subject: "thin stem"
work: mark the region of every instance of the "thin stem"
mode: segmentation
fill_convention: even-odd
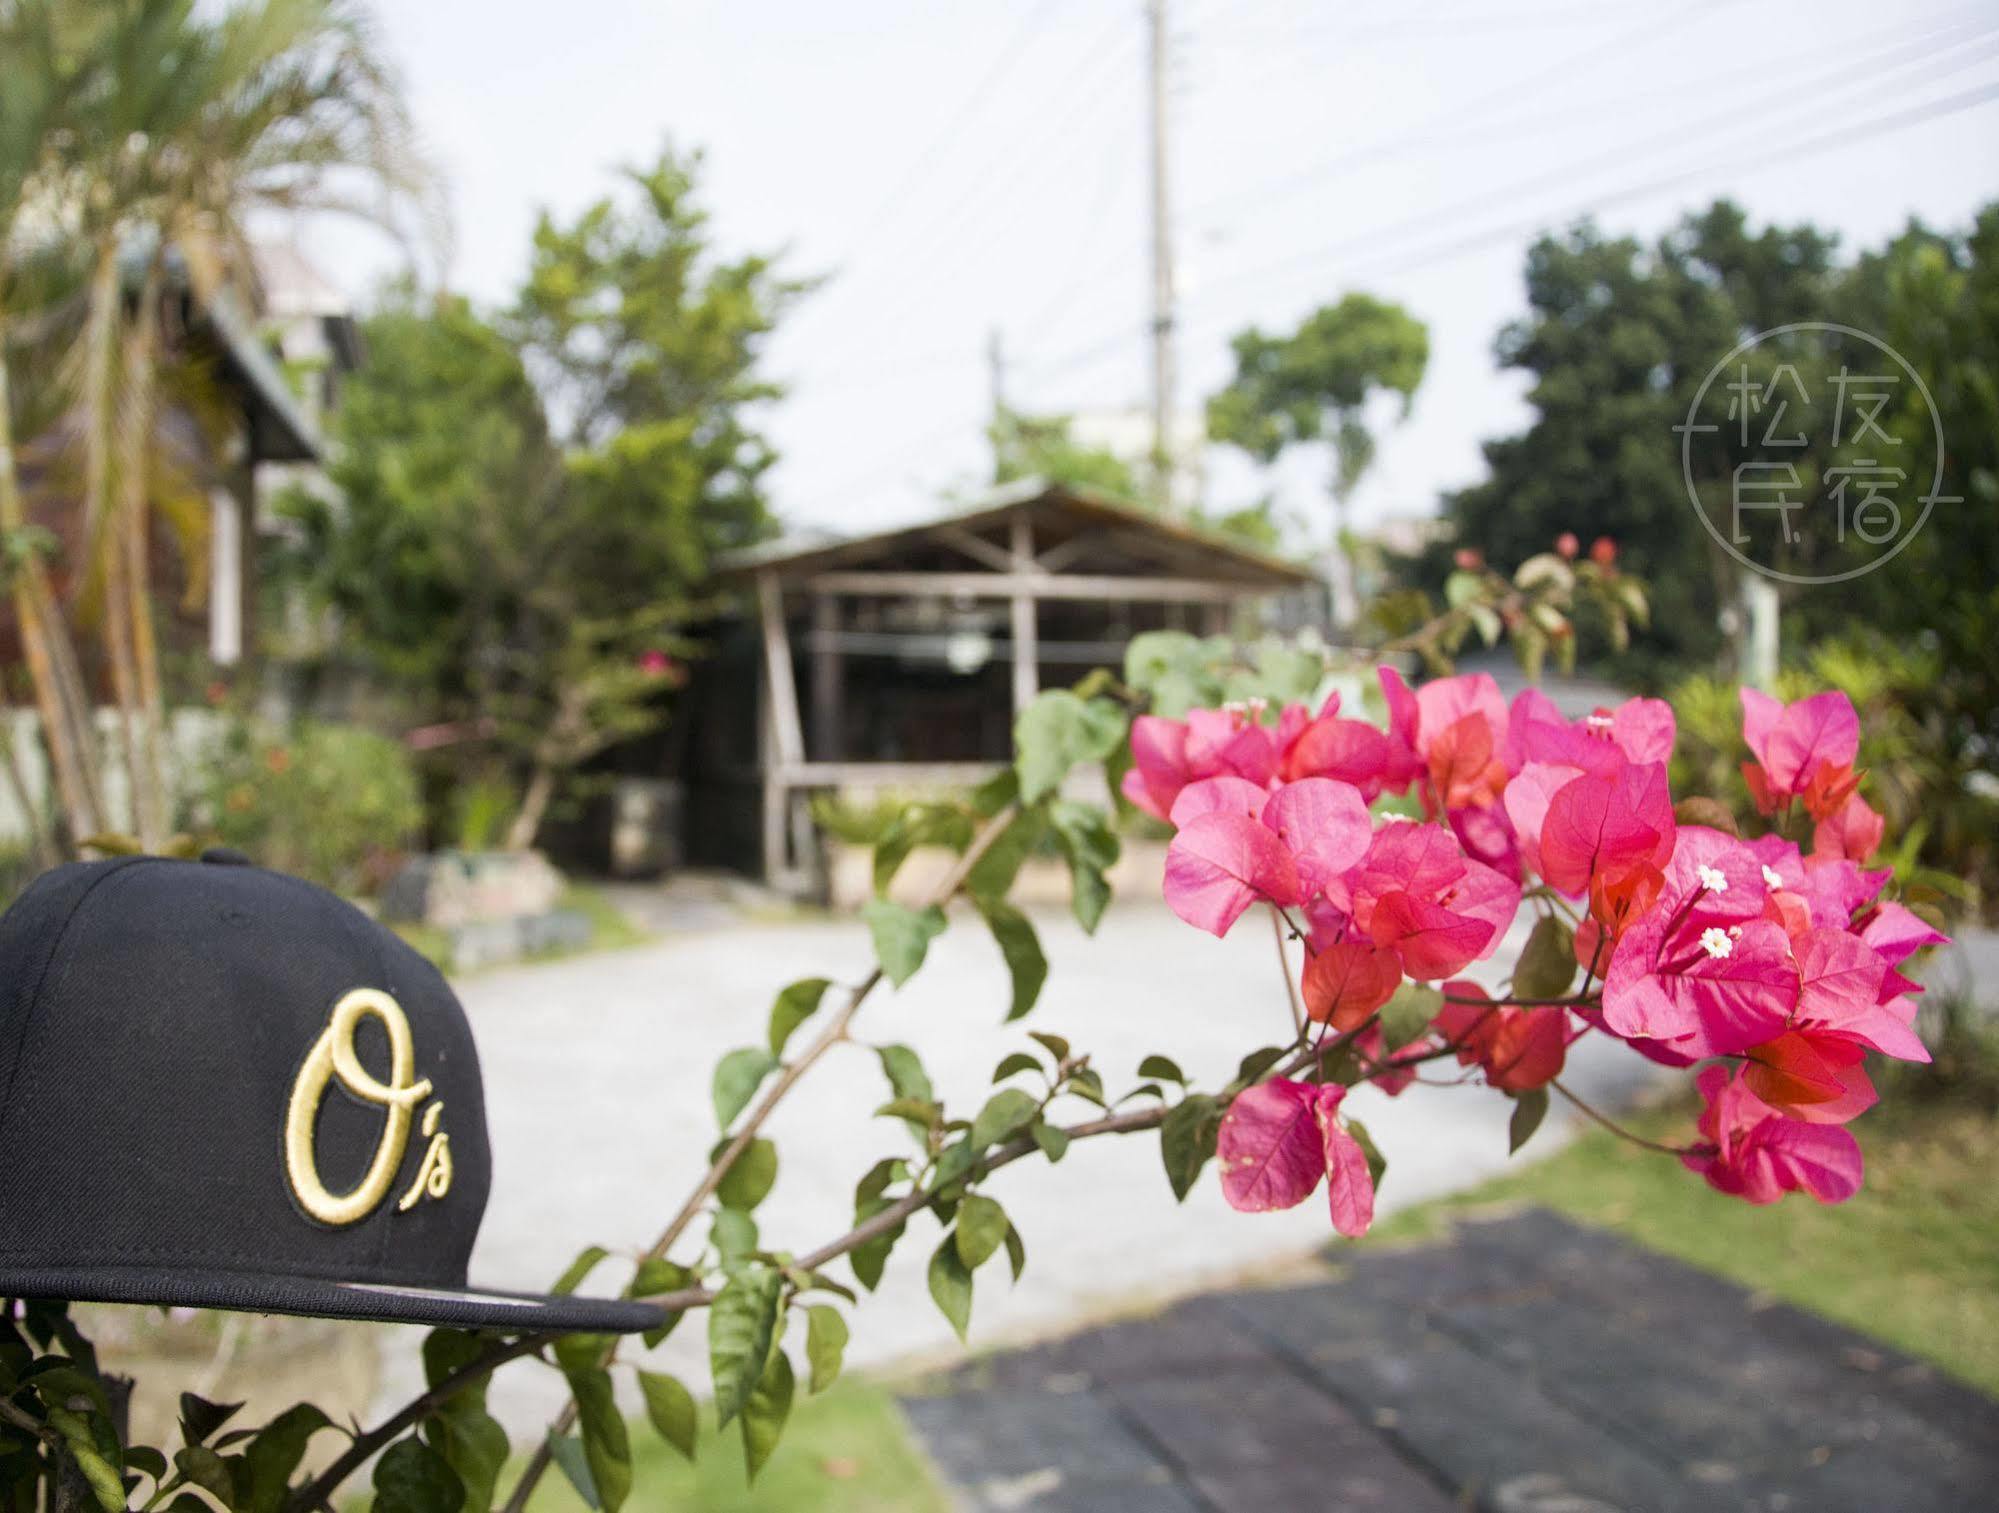
[[[1571,1091],[1557,1079],[1551,1079],[1550,1086],[1585,1115],[1610,1132],[1638,1146],[1664,1154],[1678,1157],[1684,1153],[1685,1148],[1659,1143],[1633,1133],[1599,1111]]]
[[[787,1064],[759,1099],[724,1150],[644,1255],[647,1260],[662,1259],[698,1216],[784,1097],[833,1046],[846,1039],[854,1017],[885,975],[878,964],[852,992],[844,1006],[795,1060]],[[956,864],[929,896],[927,905],[943,906],[957,893],[976,864],[1018,814],[1018,804],[1010,804],[988,820]],[[530,1458],[504,1506],[503,1513],[523,1513],[527,1500],[551,1463],[553,1440],[571,1431],[579,1414],[573,1399],[564,1406]],[[608,1367],[616,1357],[620,1342],[614,1340],[605,1350],[602,1363]]]
[[[1281,970],[1285,983],[1294,1027],[1294,1036],[1304,1036],[1306,1022],[1298,985],[1293,976],[1286,946],[1286,922],[1280,908],[1273,904],[1269,909],[1275,943]]]
[[[1444,1001],[1450,1003],[1501,1006],[1542,1007],[1590,1007],[1599,1001],[1600,995],[1585,994],[1576,996],[1537,998],[1510,996],[1491,998],[1462,995],[1445,995]]]
[[[315,1508],[331,1509],[331,1496],[338,1486],[382,1447],[463,1390],[471,1387],[505,1362],[539,1351],[560,1336],[537,1333],[499,1344],[407,1404],[376,1427],[357,1435],[350,1446],[311,1482],[294,1494],[287,1506],[296,1513]]]

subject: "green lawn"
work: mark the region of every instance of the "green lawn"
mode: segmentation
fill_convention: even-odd
[[[1842,1322],[1929,1360],[1991,1393],[1999,1394],[1999,1181],[1994,1180],[1994,1158],[1999,1155],[1999,1120],[1976,1108],[1946,1102],[1897,1106],[1890,1102],[1854,1126],[1867,1160],[1866,1184],[1854,1200],[1830,1208],[1794,1194],[1772,1207],[1755,1207],[1715,1192],[1672,1160],[1594,1130],[1557,1155],[1470,1192],[1415,1208],[1384,1223],[1370,1243],[1436,1235],[1454,1212],[1496,1204],[1537,1203]],[[1686,1119],[1659,1114],[1632,1120],[1635,1130],[1658,1138],[1683,1139]]]
[[[881,1388],[856,1379],[840,1382],[818,1397],[799,1396],[782,1440],[752,1488],[745,1483],[741,1442],[734,1427],[720,1436],[714,1431],[712,1412],[704,1407],[704,1431],[692,1466],[640,1420],[632,1424],[635,1483],[626,1508],[697,1513],[944,1513],[949,1505],[910,1440],[891,1396]],[[532,1513],[584,1513],[585,1504],[553,1467],[529,1504]]]

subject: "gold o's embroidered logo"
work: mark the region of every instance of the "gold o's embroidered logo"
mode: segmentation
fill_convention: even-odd
[[[340,1000],[297,1074],[288,1109],[285,1132],[287,1177],[298,1203],[314,1218],[334,1227],[353,1224],[373,1213],[387,1197],[406,1152],[417,1109],[432,1094],[432,1083],[414,1077],[414,1044],[407,1016],[392,996],[376,989],[355,989]],[[336,1079],[350,1095],[384,1109],[384,1124],[371,1164],[359,1184],[344,1195],[329,1192],[318,1171],[314,1140],[317,1115],[330,1084]],[[398,1211],[408,1211],[425,1197],[442,1198],[451,1189],[452,1167],[448,1137],[441,1129],[443,1106],[441,1099],[424,1110],[420,1127],[428,1145],[415,1180],[397,1203]],[[379,1081],[360,1063],[355,1042],[362,1019],[374,1017],[386,1032],[390,1049],[389,1081]]]

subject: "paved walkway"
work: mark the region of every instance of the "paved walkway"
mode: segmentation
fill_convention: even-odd
[[[903,1405],[929,1452],[969,1513],[1266,1513],[1276,1509],[1441,1513],[1469,1506],[1495,1513],[1938,1513],[1990,1509],[1999,1475],[1999,1405],[1876,1342],[1539,1210],[1460,1228],[1454,1241],[1413,1250],[1350,1249],[1339,1272],[1305,1286],[1204,1295],[1159,1314],[961,1366]]]
[[[459,985],[480,1047],[496,1172],[471,1274],[481,1286],[544,1288],[587,1242],[631,1253],[644,1247],[701,1173],[716,1136],[708,1079],[722,1052],[762,1041],[774,993],[801,976],[857,980],[872,961],[866,930],[856,921],[821,919],[713,926],[643,947],[481,974]],[[1133,901],[1113,907],[1093,940],[1063,914],[1037,918],[1052,971],[1042,1003],[1027,1021],[1003,1027],[1009,988],[996,946],[975,915],[957,911],[923,971],[899,994],[882,990],[857,1020],[858,1037],[915,1046],[949,1107],[970,1116],[990,1092],[993,1066],[1034,1028],[1059,1033],[1091,1051],[1113,1097],[1136,1083],[1135,1066],[1148,1051],[1172,1055],[1201,1087],[1227,1081],[1244,1052],[1290,1035],[1269,930],[1249,917],[1223,942],[1186,927],[1159,905]],[[1018,1162],[991,1185],[1024,1235],[1030,1263],[1018,1287],[1006,1286],[1003,1268],[981,1273],[972,1323],[978,1346],[1035,1337],[1309,1256],[1330,1233],[1323,1201],[1279,1215],[1241,1216],[1226,1208],[1211,1171],[1183,1207],[1172,1202],[1152,1133],[1079,1143],[1059,1166]],[[888,1095],[875,1055],[860,1044],[831,1054],[784,1104],[771,1126],[784,1164],[758,1219],[766,1245],[802,1253],[850,1227],[854,1181],[880,1156],[907,1152],[907,1136],[897,1122],[867,1117]],[[1415,1087],[1396,1101],[1362,1089],[1353,1105],[1389,1158],[1385,1210],[1474,1183],[1506,1166],[1508,1101],[1483,1089]],[[938,1232],[928,1218],[910,1225],[879,1292],[859,1309],[848,1360],[860,1366],[958,1360],[961,1349],[926,1293],[925,1264]],[[1648,1078],[1649,1063],[1593,1036],[1581,1044],[1573,1079],[1586,1094],[1616,1104]],[[502,1372],[493,1389],[494,1409],[515,1432],[532,1433],[562,1397],[552,1372]],[[414,1330],[391,1333],[381,1402],[394,1404],[420,1379]],[[698,1320],[669,1339],[654,1359],[705,1386],[705,1331]],[[1533,1149],[1553,1150],[1570,1125],[1556,1110]],[[590,1286],[616,1288],[627,1273],[608,1261]]]

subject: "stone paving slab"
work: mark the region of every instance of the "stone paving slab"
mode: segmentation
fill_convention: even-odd
[[[1055,1509],[1205,1510],[1482,1508],[1492,1513],[1850,1513],[1991,1509],[1999,1479],[1999,1403],[1880,1343],[1548,1213],[1536,1210],[1460,1227],[1452,1240],[1414,1249],[1348,1250],[1330,1280],[1280,1289],[1207,1294],[1144,1321],[1129,1321],[954,1368],[904,1405],[961,1507],[980,1513],[1041,1513]]]

